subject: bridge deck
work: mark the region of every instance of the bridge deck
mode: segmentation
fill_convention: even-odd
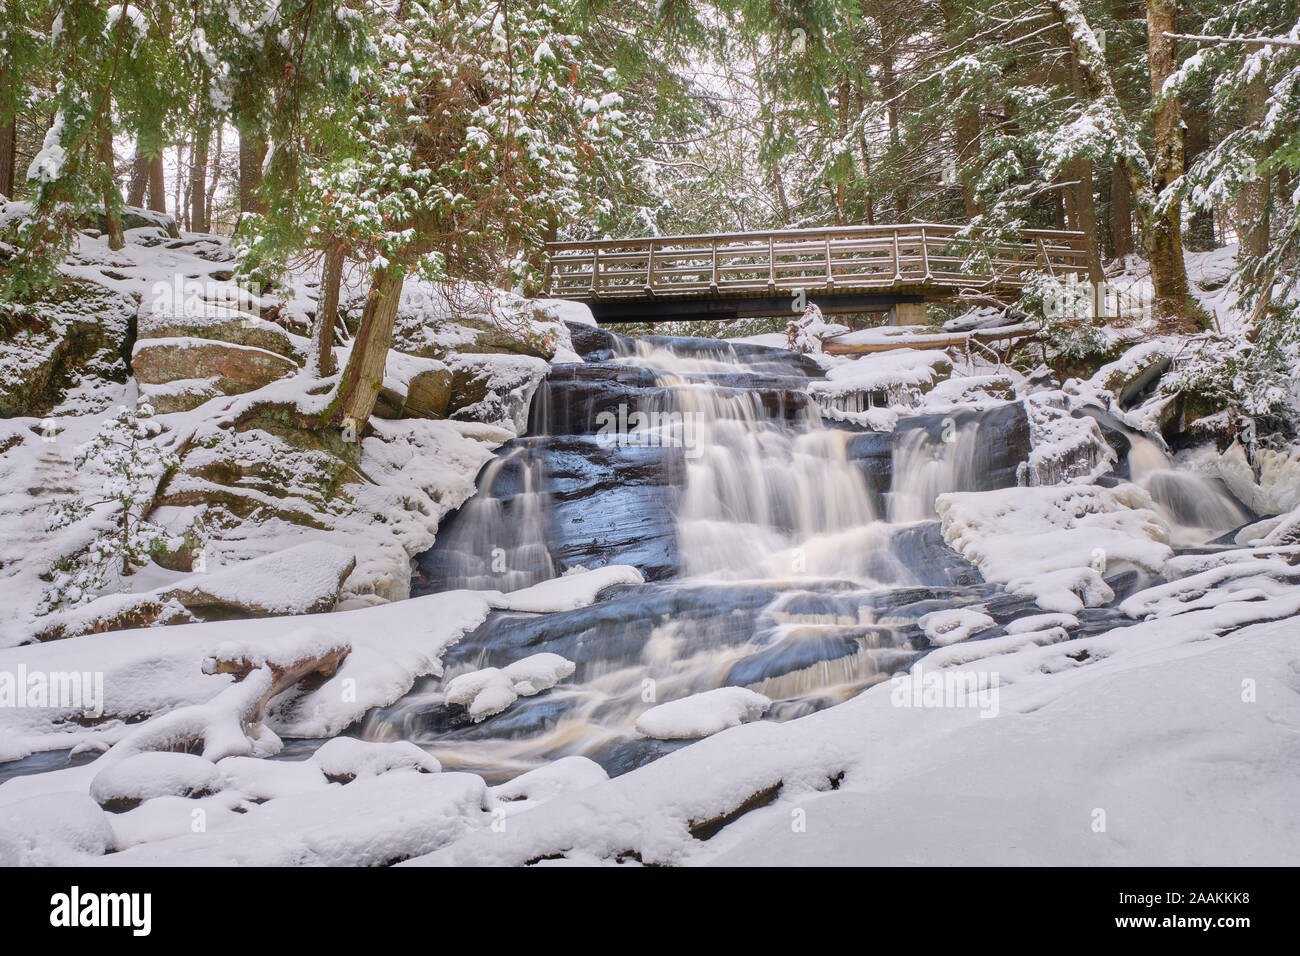
[[[919,223],[893,226],[855,226],[721,234],[549,243],[547,287],[550,296],[590,303],[611,321],[788,313],[790,298],[800,292],[829,311],[868,311],[885,309],[898,302],[940,300],[966,290],[1000,293],[1021,287],[1030,271],[1048,271],[1057,275],[1086,273],[1086,256],[1082,233],[1053,230],[1026,230],[1022,242],[998,244],[981,250],[978,267],[968,266],[956,225]]]

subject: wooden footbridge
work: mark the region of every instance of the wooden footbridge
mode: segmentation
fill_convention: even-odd
[[[801,310],[800,302],[816,303],[826,314],[891,311],[897,324],[912,324],[924,318],[924,303],[973,294],[1002,299],[1019,289],[1032,271],[1087,276],[1083,233],[1057,230],[1025,230],[1020,242],[991,245],[957,237],[960,226],[916,223],[904,225],[860,226],[548,243],[547,291],[551,297],[586,302],[601,324],[784,315]],[[975,266],[969,264],[965,253],[976,248]]]

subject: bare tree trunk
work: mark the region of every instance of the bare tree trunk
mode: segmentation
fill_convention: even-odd
[[[859,125],[858,140],[861,165],[861,176],[863,189],[864,221],[867,225],[875,225],[874,202],[871,185],[871,173],[872,169],[870,149],[864,129]],[[866,112],[866,97],[860,85],[855,84],[857,99],[857,111],[860,116]]]
[[[166,213],[166,185],[164,161],[161,149],[159,153],[149,160],[149,210]]]
[[[1208,109],[1199,107],[1194,108],[1186,107],[1182,111],[1184,136],[1183,140],[1184,168],[1190,168],[1197,157],[1210,147],[1209,116]],[[1214,213],[1212,208],[1193,208],[1186,229],[1186,247],[1194,251],[1206,251],[1216,247]]]
[[[143,207],[148,186],[150,161],[138,148],[132,161],[131,174],[128,186],[126,203],[130,206]]]
[[[1153,115],[1155,156],[1152,171],[1155,206],[1145,238],[1152,275],[1157,312],[1168,318],[1181,318],[1187,311],[1189,296],[1181,235],[1181,203],[1174,200],[1161,209],[1160,197],[1184,172],[1183,162],[1180,107],[1176,96],[1162,96],[1164,85],[1177,68],[1176,42],[1163,34],[1175,32],[1177,0],[1148,0],[1147,5],[1151,94],[1154,107]]]
[[[1113,251],[1116,258],[1122,258],[1132,253],[1134,248],[1130,187],[1128,177],[1122,168],[1114,167],[1111,173],[1111,218]]]
[[[902,148],[897,106],[899,91],[898,82],[892,50],[889,47],[889,38],[883,38],[881,59],[883,87],[889,100],[886,110],[890,147],[896,162],[899,158]],[[905,183],[900,183],[896,191],[898,213],[896,219],[900,222],[904,221],[910,204],[910,192]]]
[[[317,365],[315,371],[318,377],[326,377],[334,373],[333,347],[335,327],[337,320],[341,281],[346,252],[342,243],[332,241],[327,243],[322,271],[321,293],[313,331],[314,348]]]
[[[185,218],[185,210],[188,204],[183,204],[182,197],[182,191],[185,178],[182,172],[185,167],[185,146],[183,142],[178,144],[176,148],[177,162],[174,192],[174,202],[175,216],[178,223],[182,223]]]
[[[977,217],[982,211],[975,198],[968,166],[978,154],[978,141],[980,133],[980,119],[978,110],[969,106],[963,108],[958,115],[955,129],[958,149],[957,153],[958,173],[961,186],[965,215],[968,220]]]
[[[99,123],[99,135],[98,150],[101,167],[101,194],[104,207],[108,238],[109,250],[121,250],[125,245],[124,235],[121,213],[121,196],[116,181],[111,127],[106,120]]]
[[[196,118],[190,175],[189,191],[191,232],[208,232],[208,222],[206,205],[209,146],[211,130],[207,111],[202,102],[201,93]]]
[[[14,198],[17,135],[16,126],[16,117],[0,124],[0,194],[10,199]]]
[[[240,130],[239,166],[239,198],[241,214],[262,212],[265,208],[260,196],[260,190],[262,179],[262,166],[265,159],[267,148],[264,142],[254,140],[251,131]]]
[[[217,126],[215,152],[212,164],[212,175],[208,185],[205,200],[205,208],[208,231],[214,231],[212,222],[215,196],[220,181],[223,144],[223,135],[224,127],[222,123]]]
[[[404,267],[391,263],[376,278],[371,288],[349,359],[340,381],[337,403],[338,423],[354,423],[358,437],[368,421],[381,387],[394,323],[405,274]]]
[[[1239,190],[1235,200],[1237,224],[1240,240],[1239,254],[1259,258],[1267,254],[1269,247],[1271,176],[1266,173],[1243,184]],[[1268,88],[1261,70],[1248,86],[1245,123],[1250,124],[1257,123],[1263,118],[1268,96]]]
[[[1078,227],[1084,234],[1089,281],[1095,285],[1104,282],[1104,275],[1101,262],[1101,252],[1096,215],[1094,191],[1093,163],[1084,157],[1074,161],[1074,175],[1080,181],[1074,189]]]

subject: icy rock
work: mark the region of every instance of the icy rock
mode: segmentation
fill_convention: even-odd
[[[437,773],[442,770],[439,761],[409,741],[385,742],[371,742],[349,737],[338,737],[328,741],[317,750],[311,760],[328,779],[337,782],[349,782],[360,777],[372,777],[395,770],[409,769],[424,773]]]
[[[771,700],[764,695],[739,687],[722,687],[658,705],[641,714],[635,724],[637,731],[649,737],[660,739],[701,738],[761,717],[771,705]]]
[[[147,800],[162,796],[201,797],[222,790],[222,774],[213,763],[197,755],[167,752],[146,752],[136,754],[110,764],[93,778],[90,785],[90,795],[105,811],[118,813],[130,810]]]
[[[520,696],[533,696],[554,686],[561,680],[573,674],[574,663],[554,653],[541,653],[517,661],[503,669],[487,668],[461,675],[448,682],[444,691],[447,702],[465,706],[472,720],[478,721],[505,710]]]
[[[953,608],[924,614],[917,622],[933,645],[943,646],[960,642],[965,640],[974,634],[992,627],[996,623],[992,617],[974,608]]]

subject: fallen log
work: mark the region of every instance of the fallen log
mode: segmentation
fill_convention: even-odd
[[[825,339],[822,350],[829,355],[860,355],[877,353],[906,348],[923,349],[944,349],[952,347],[966,347],[972,340],[980,343],[1009,342],[1033,338],[1041,332],[1041,326],[1026,323],[1016,325],[958,333],[937,333],[882,335],[877,339],[864,342],[835,342],[838,336]]]

